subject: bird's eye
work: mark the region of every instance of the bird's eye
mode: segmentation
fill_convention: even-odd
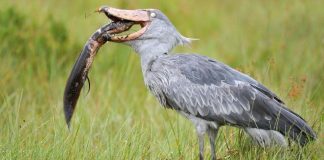
[[[156,13],[152,12],[151,14],[150,12],[150,16],[153,18],[156,17]]]

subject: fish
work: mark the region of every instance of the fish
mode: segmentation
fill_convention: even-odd
[[[89,89],[90,87],[90,81],[88,77],[88,74],[95,57],[101,46],[105,44],[105,43],[111,39],[111,35],[130,28],[133,24],[133,22],[122,21],[124,22],[116,22],[110,23],[101,27],[94,32],[87,41],[84,46],[71,71],[66,84],[63,97],[64,113],[67,126],[70,128],[70,125],[73,114],[82,89],[87,78],[89,82]]]

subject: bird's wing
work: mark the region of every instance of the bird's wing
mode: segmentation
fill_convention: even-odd
[[[312,132],[303,119],[296,114],[286,108],[279,98],[265,87],[250,77],[235,70],[221,63],[199,55],[174,55],[158,59],[151,67],[150,71],[153,73],[150,78],[154,83],[150,88],[160,100],[164,104],[174,109],[179,110],[203,119],[211,121],[215,121],[221,124],[237,125],[243,127],[248,127],[277,130],[284,134],[290,130],[294,130],[288,134],[296,134],[300,133],[304,130],[309,133]],[[291,136],[296,138],[296,135]]]
[[[240,72],[222,63],[204,56],[196,55],[178,55],[183,59],[188,59],[182,62],[179,68],[182,74],[187,78],[194,83],[203,84],[214,84],[219,86],[221,82],[228,84],[233,85],[238,81],[250,84],[251,86],[260,91],[270,98],[275,100],[283,104],[283,102],[279,97],[264,86],[263,85],[247,75]]]

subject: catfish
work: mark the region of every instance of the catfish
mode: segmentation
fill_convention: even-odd
[[[106,42],[110,40],[111,35],[129,29],[133,24],[133,22],[123,21],[117,21],[119,22],[114,22],[103,26],[94,32],[85,44],[82,50],[73,67],[68,79],[66,83],[63,100],[65,118],[68,128],[70,128],[70,124],[71,120],[73,114],[82,89],[87,78],[89,82],[89,89],[90,87],[90,82],[88,77],[88,73],[90,69],[96,55],[101,46],[105,44]]]

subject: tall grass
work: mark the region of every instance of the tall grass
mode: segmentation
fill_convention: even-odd
[[[74,62],[88,37],[100,26],[108,22],[103,15],[91,14],[100,5],[108,5],[124,8],[158,8],[166,14],[183,35],[201,39],[188,48],[177,48],[176,52],[195,52],[218,59],[250,75],[263,83],[282,97],[290,108],[305,118],[318,134],[318,140],[303,149],[295,145],[288,149],[276,148],[260,148],[252,144],[243,132],[236,128],[222,127],[217,139],[217,153],[219,158],[226,159],[320,159],[324,156],[323,137],[324,108],[323,103],[324,81],[324,18],[323,1],[308,1],[299,0],[293,1],[216,1],[208,0],[201,2],[191,0],[167,1],[160,2],[144,0],[136,1],[82,1],[76,2],[60,0],[56,1],[1,1],[0,18],[0,118],[0,159],[197,159],[198,149],[196,134],[191,123],[173,111],[162,108],[144,86],[138,57],[132,50],[123,45],[108,43],[99,51],[89,76],[92,83],[90,93],[81,95],[72,124],[72,128],[69,132],[64,121],[62,106],[62,99],[65,82]],[[206,154],[209,155],[209,148],[206,144]]]

